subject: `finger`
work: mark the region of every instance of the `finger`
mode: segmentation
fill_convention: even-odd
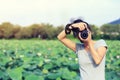
[[[84,30],[85,28],[83,23],[81,23],[79,29],[80,27],[80,31]]]
[[[79,39],[83,41],[84,40],[81,36],[81,34],[80,32],[78,36],[79,38]]]
[[[80,26],[76,23],[71,25],[75,28],[78,28]]]
[[[85,28],[85,25],[83,23],[82,30],[86,29]]]
[[[69,26],[69,29],[72,29],[72,26]]]
[[[84,27],[87,28],[87,24],[85,23],[84,22]]]

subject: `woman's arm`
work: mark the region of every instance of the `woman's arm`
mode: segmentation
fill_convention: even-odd
[[[92,56],[94,60],[94,61],[97,65],[100,64],[103,58],[106,53],[106,47],[104,46],[99,47],[97,50],[95,50],[93,44],[91,43],[89,43],[89,48]]]
[[[66,34],[64,29],[57,37],[63,44],[75,52],[76,50],[76,44],[72,41],[70,39],[66,38]]]
[[[91,38],[91,33],[88,29],[89,36],[88,34],[88,37],[85,42],[84,44],[87,44],[88,47],[92,57],[94,61],[97,65],[100,64],[105,54],[106,54],[107,48],[104,46],[99,47],[97,50],[94,48],[94,43],[92,39]],[[84,41],[85,40],[80,37],[80,39]]]

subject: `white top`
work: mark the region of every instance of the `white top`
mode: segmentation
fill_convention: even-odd
[[[81,79],[79,80],[105,80],[105,55],[104,57],[99,65],[96,65],[89,51],[88,53],[84,48],[84,44],[77,43],[76,46],[76,53],[78,56],[79,63],[80,69],[79,67],[80,71],[80,75]],[[100,47],[103,46],[107,47],[106,42],[105,41],[101,39],[101,40],[96,41],[95,45],[94,46],[95,50],[96,49]]]

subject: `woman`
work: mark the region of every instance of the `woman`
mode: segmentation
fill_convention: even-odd
[[[84,20],[79,19],[75,20],[74,20],[71,24],[67,25],[67,29],[68,27],[71,31],[76,28],[79,29],[79,33],[77,33],[77,35],[78,39],[82,42],[80,43],[76,43],[71,40],[70,39],[66,37],[67,32],[64,29],[57,37],[63,44],[72,50],[77,53],[80,69],[79,67],[80,71],[80,75],[81,79],[79,80],[105,80],[105,57],[107,49],[107,46],[104,40],[103,39],[96,41],[92,39],[91,34],[91,29],[88,23],[83,21]],[[87,29],[88,37],[85,39],[84,40],[81,36],[81,31],[85,30],[86,29]]]

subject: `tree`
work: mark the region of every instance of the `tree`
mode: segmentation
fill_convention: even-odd
[[[18,33],[17,32],[15,36],[18,40],[19,39],[31,38],[32,30],[31,32],[30,28],[26,27],[23,27],[23,29],[22,27]]]
[[[59,33],[64,29],[64,26],[62,25],[57,27],[56,27],[54,31],[54,36],[52,37],[56,38]]]
[[[14,25],[8,22],[5,22],[1,24],[1,35],[5,38],[10,39],[8,38],[13,38],[14,35],[13,32]]]
[[[120,34],[120,24],[105,24],[100,27],[102,28],[100,28],[103,33],[103,37],[109,39],[118,39],[118,37]]]
[[[92,34],[94,35],[92,35],[94,39],[99,39],[100,37],[100,30],[97,26],[93,25],[90,25],[90,26],[92,30]]]
[[[107,34],[120,33],[120,25],[116,24],[118,25],[107,24],[103,24],[105,25],[101,26],[101,31],[105,33],[106,34]]]
[[[52,39],[52,37],[54,34],[54,30],[53,25],[47,24],[41,24],[42,28],[40,30],[40,34],[42,39]]]
[[[32,32],[31,37],[34,38],[39,37],[40,33],[40,31],[42,27],[40,24],[34,24],[28,27],[30,28]]]

